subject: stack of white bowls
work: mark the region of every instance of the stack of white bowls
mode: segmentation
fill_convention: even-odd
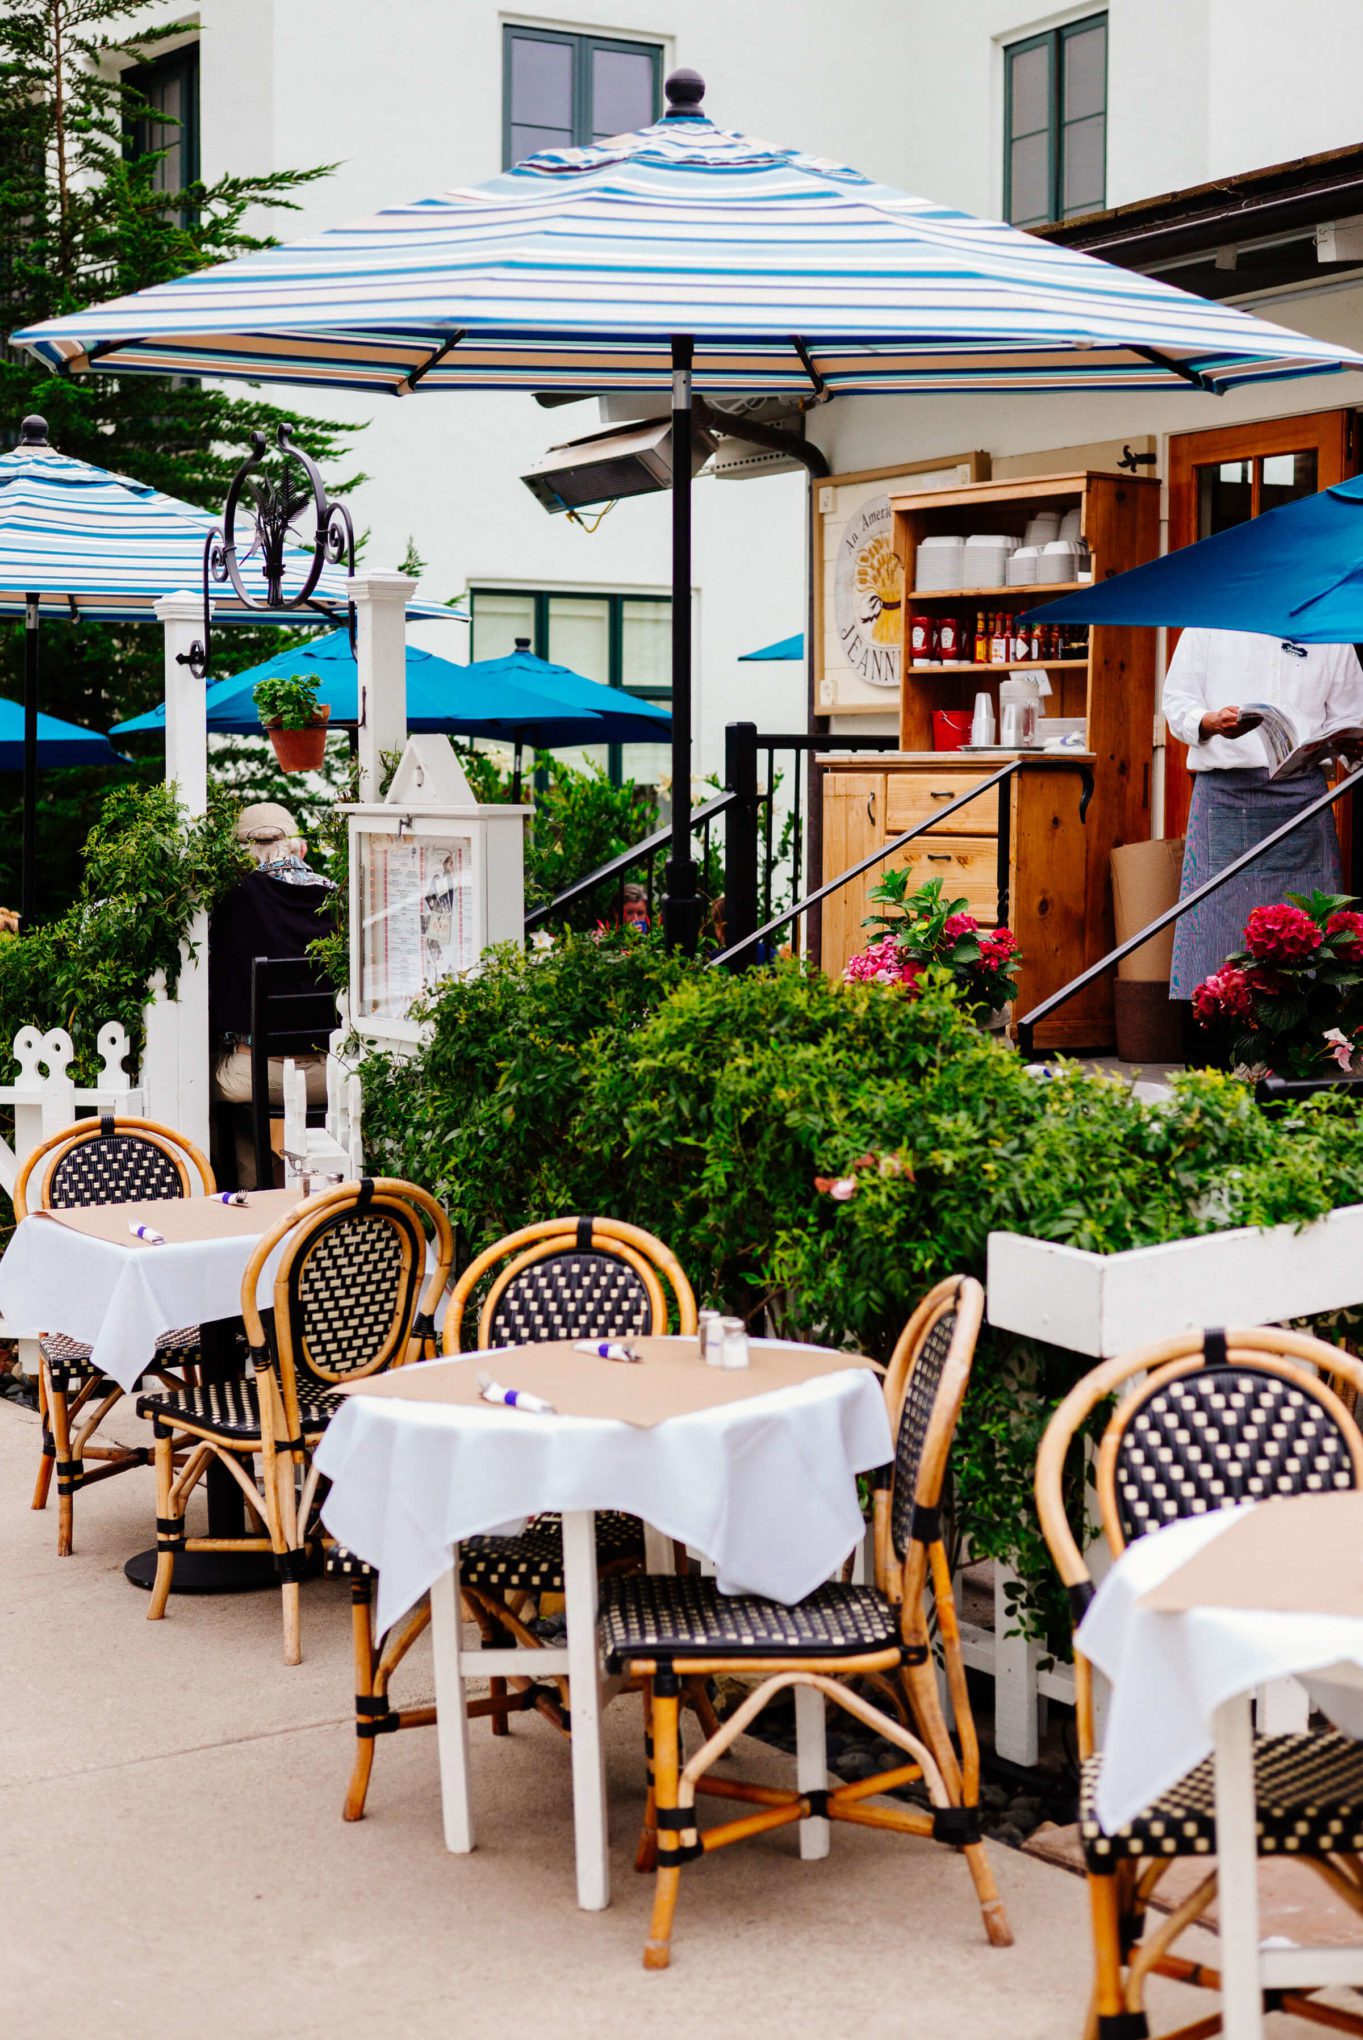
[[[1079,539],[1082,534],[1082,515],[1080,507],[1076,506],[1066,512],[1060,522],[1058,537],[1062,539]]]
[[[1006,585],[1011,586],[1029,585],[1035,583],[1041,551],[1040,545],[1024,544],[1011,554],[1007,562]]]
[[[1036,577],[1037,583],[1052,584],[1065,583],[1078,580],[1081,571],[1089,567],[1089,550],[1080,538],[1061,538],[1046,544],[1038,556]]]
[[[1020,544],[1016,537],[1004,534],[972,534],[965,540],[962,586],[974,589],[996,588],[1004,585],[1008,560]]]
[[[915,589],[920,592],[957,588],[964,584],[964,540],[958,536],[928,536],[919,541],[915,565]]]
[[[1061,526],[1062,522],[1061,513],[1055,510],[1047,510],[1034,513],[1027,523],[1023,540],[1023,545],[1039,548],[1062,536]]]

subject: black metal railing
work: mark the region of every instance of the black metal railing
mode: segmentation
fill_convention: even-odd
[[[1111,969],[1194,908],[1344,796],[1363,787],[1362,766],[1299,811],[1293,817],[1157,917],[1020,1018],[1017,1024],[1018,1048],[1026,1055],[1032,1055],[1035,1029],[1044,1020],[1105,975]]]
[[[872,852],[748,934],[732,941],[710,960],[712,967],[745,968],[763,959],[760,951],[778,934],[852,880],[891,857],[920,836],[940,829],[944,820],[1003,785],[1030,762],[1025,758],[1015,758],[942,807]],[[999,824],[997,841],[998,923],[1004,926],[1009,915],[1010,821],[1009,801],[999,801]],[[1081,775],[1080,822],[1085,819],[1095,786],[1092,768],[1086,761],[1049,753],[1046,765],[1076,771]]]
[[[691,828],[698,856],[702,894],[712,903],[723,895],[723,936],[730,946],[769,920],[787,899],[797,900],[806,865],[809,815],[806,767],[814,752],[886,752],[900,748],[896,735],[832,736],[759,732],[755,723],[738,723],[726,726],[724,788],[692,811]],[[526,936],[556,921],[593,895],[598,910],[623,916],[626,884],[639,882],[645,889],[650,922],[656,922],[655,906],[672,830],[665,825],[578,879],[525,916]],[[722,824],[722,842],[716,838],[716,824]],[[789,800],[779,798],[789,784]]]

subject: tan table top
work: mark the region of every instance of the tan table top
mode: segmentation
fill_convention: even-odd
[[[1140,1598],[1140,1605],[1158,1612],[1179,1613],[1209,1607],[1363,1617],[1363,1492],[1346,1491],[1275,1498],[1245,1508],[1231,1525]]]
[[[697,1339],[644,1336],[626,1342],[643,1356],[637,1364],[608,1361],[576,1350],[571,1339],[465,1355],[460,1363],[414,1363],[352,1385],[347,1394],[496,1410],[499,1406],[483,1402],[476,1375],[484,1371],[503,1387],[526,1390],[551,1402],[557,1415],[620,1420],[645,1429],[672,1418],[745,1401],[852,1369],[878,1373],[875,1363],[862,1356],[810,1346],[752,1342],[747,1370],[712,1368],[701,1358]],[[524,1423],[527,1413],[506,1406],[499,1411],[509,1423]]]
[[[197,1196],[179,1199],[145,1199],[83,1207],[70,1207],[32,1214],[58,1223],[70,1230],[141,1252],[157,1251],[155,1244],[137,1239],[130,1230],[130,1224],[147,1224],[162,1233],[167,1244],[186,1244],[242,1237],[260,1237],[303,1200],[296,1189],[247,1192],[245,1206],[226,1205],[214,1197]]]

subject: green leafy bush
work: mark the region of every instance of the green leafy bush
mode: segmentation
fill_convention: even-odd
[[[145,787],[124,785],[109,795],[85,845],[79,900],[60,919],[0,943],[0,1066],[7,1080],[15,1073],[10,1044],[21,1026],[64,1027],[73,1037],[76,1081],[89,1083],[98,1071],[97,1034],[106,1021],[120,1020],[129,1032],[135,1059],[143,1043],[142,1011],[153,976],[162,971],[173,993],[181,968],[181,946],[197,913],[210,910],[250,862],[235,836],[236,802],[211,793],[208,814],[190,822],[170,789],[162,783]]]
[[[676,1252],[701,1297],[797,1334],[884,1357],[922,1293],[949,1272],[984,1275],[989,1232],[1011,1230],[1098,1252],[1115,1252],[1239,1224],[1304,1223],[1342,1203],[1363,1200],[1363,1116],[1351,1098],[1326,1093],[1274,1118],[1261,1113],[1244,1083],[1214,1071],[1179,1077],[1169,1101],[1145,1103],[1122,1080],[1069,1067],[1041,1082],[1006,1045],[976,1028],[945,970],[927,970],[915,1000],[882,985],[839,986],[792,960],[733,976],[669,955],[654,939],[572,936],[545,954],[498,953],[480,978],[444,988],[430,1009],[435,1038],[410,1061],[373,1056],[364,1063],[366,1145],[375,1166],[425,1182],[458,1221],[466,1254],[526,1221],[568,1211],[606,1211],[651,1228]],[[1037,1442],[1051,1410],[1090,1364],[1080,1356],[985,1331],[954,1457],[961,1513],[976,1551],[1008,1562],[1021,1577],[1018,1616],[1032,1632],[1064,1648],[1068,1623],[1037,1529],[1030,1490]],[[1078,1467],[1071,1501],[1078,1518],[1086,1503]]]

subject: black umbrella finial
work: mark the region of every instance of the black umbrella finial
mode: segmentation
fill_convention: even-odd
[[[48,442],[48,429],[46,420],[38,414],[31,414],[23,419],[20,428],[20,444],[30,446],[46,446]]]
[[[515,650],[529,652],[531,648],[531,640],[527,637],[517,637],[515,640]]]
[[[695,118],[699,115],[705,91],[705,81],[695,70],[684,68],[674,72],[666,79],[664,89],[667,102],[667,119]]]

